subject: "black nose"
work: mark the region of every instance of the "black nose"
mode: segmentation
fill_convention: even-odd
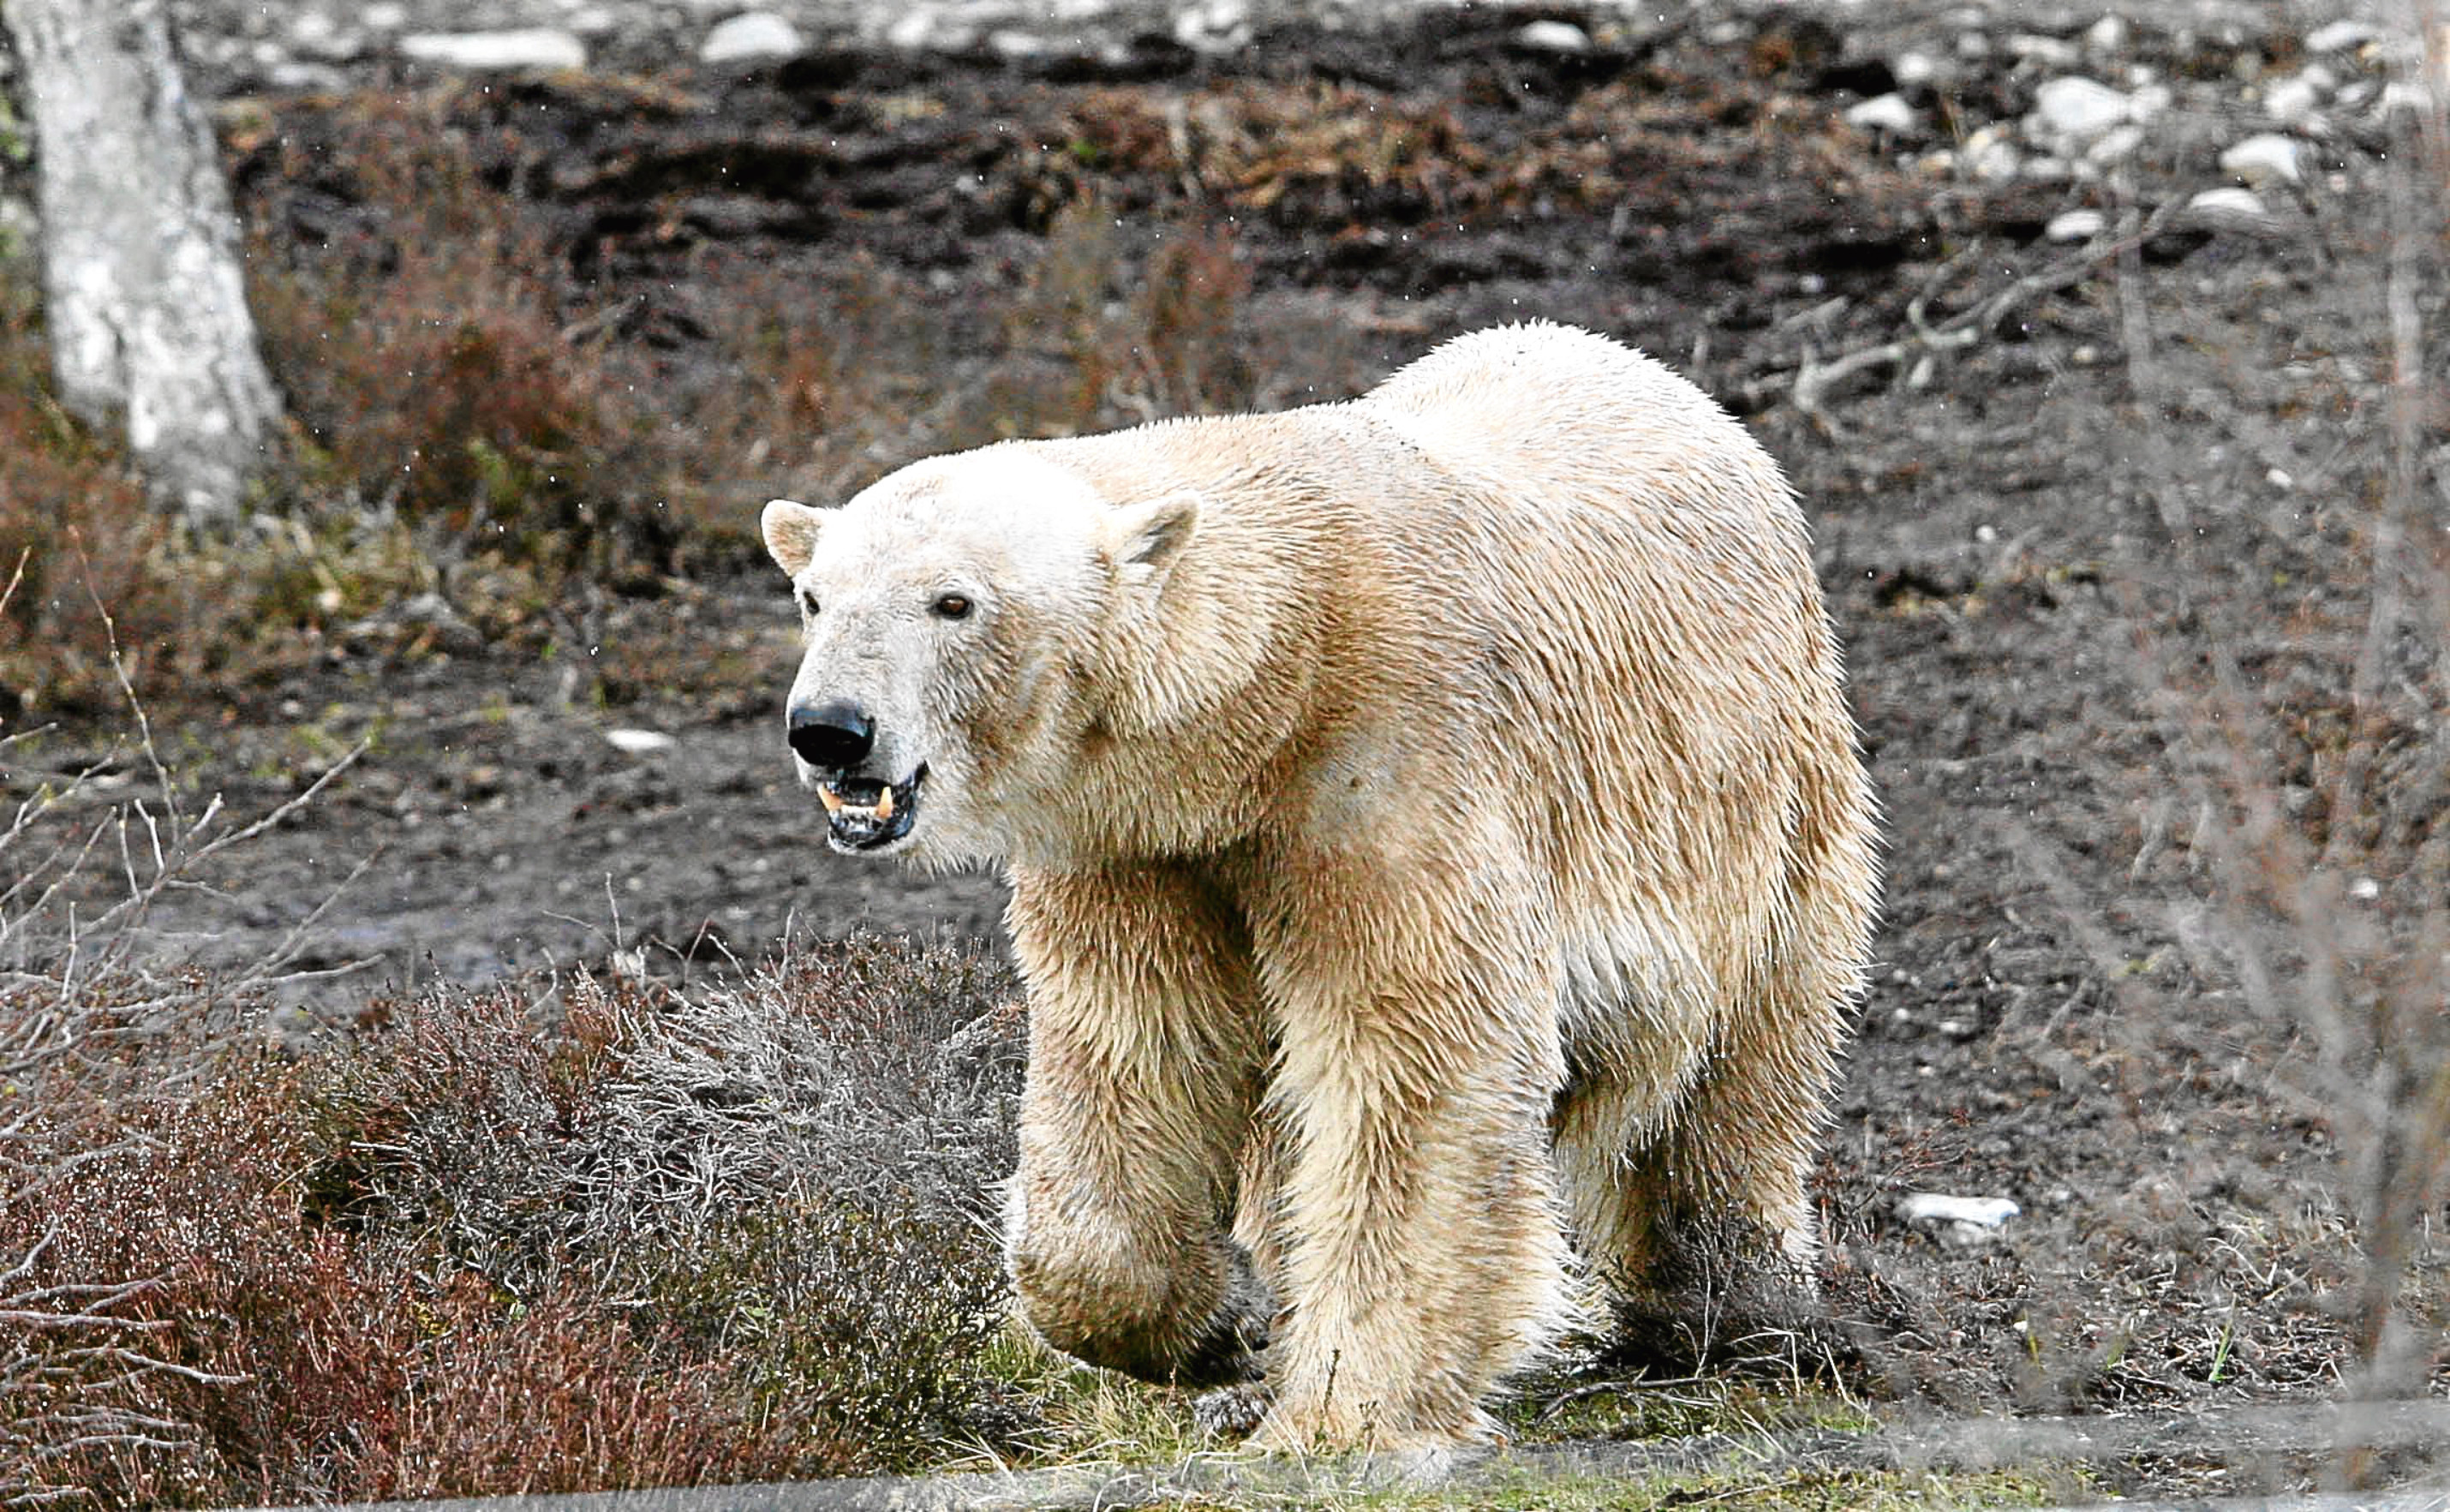
[[[836,700],[811,706],[792,705],[787,715],[788,744],[797,755],[811,766],[840,771],[853,767],[865,758],[874,745],[874,723],[853,703]]]

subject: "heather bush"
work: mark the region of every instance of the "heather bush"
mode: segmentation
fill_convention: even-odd
[[[986,1204],[1008,1161],[1020,1061],[1006,970],[957,953],[862,940],[800,949],[732,986],[686,995],[574,976],[541,1003],[510,992],[447,992],[379,1004],[364,1030],[303,1056],[188,1047],[189,1084],[171,1095],[103,1099],[89,1077],[51,1076],[8,1149],[19,1168],[50,1173],[0,1202],[0,1253],[26,1257],[10,1282],[22,1299],[88,1300],[74,1337],[27,1310],[0,1312],[0,1353],[17,1361],[0,1464],[21,1488],[82,1489],[107,1507],[605,1489],[907,1469],[962,1445],[1015,1446],[1041,1421],[1040,1404],[998,1367],[1006,1306]]]

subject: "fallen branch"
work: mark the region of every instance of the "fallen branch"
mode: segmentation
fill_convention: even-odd
[[[1756,409],[1779,393],[1825,431],[1837,430],[1824,402],[1836,387],[1864,373],[1887,368],[1915,372],[1918,364],[1970,348],[1995,332],[2024,305],[2086,281],[2105,265],[2161,236],[2186,210],[2186,199],[2172,198],[2138,225],[2130,215],[2120,233],[2099,238],[2076,252],[2015,281],[1986,299],[1934,324],[1925,314],[1934,292],[1980,249],[1973,247],[1943,263],[1907,307],[1908,335],[1860,347],[1822,362],[1808,352],[1792,370],[1767,372],[1736,387],[1748,406]]]

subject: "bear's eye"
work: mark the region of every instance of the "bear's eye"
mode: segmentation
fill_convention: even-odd
[[[965,619],[972,611],[972,601],[965,595],[948,592],[938,596],[931,606],[931,611],[940,618],[950,620]]]
[[[820,612],[819,601],[811,591],[802,588],[798,593],[799,608],[804,615],[813,618]]]

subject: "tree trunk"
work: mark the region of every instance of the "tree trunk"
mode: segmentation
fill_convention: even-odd
[[[0,16],[13,38],[34,146],[47,323],[58,397],[72,413],[99,430],[119,425],[157,500],[204,526],[231,522],[280,414],[280,401],[260,356],[241,276],[236,224],[208,125],[183,82],[163,0],[0,0]]]

